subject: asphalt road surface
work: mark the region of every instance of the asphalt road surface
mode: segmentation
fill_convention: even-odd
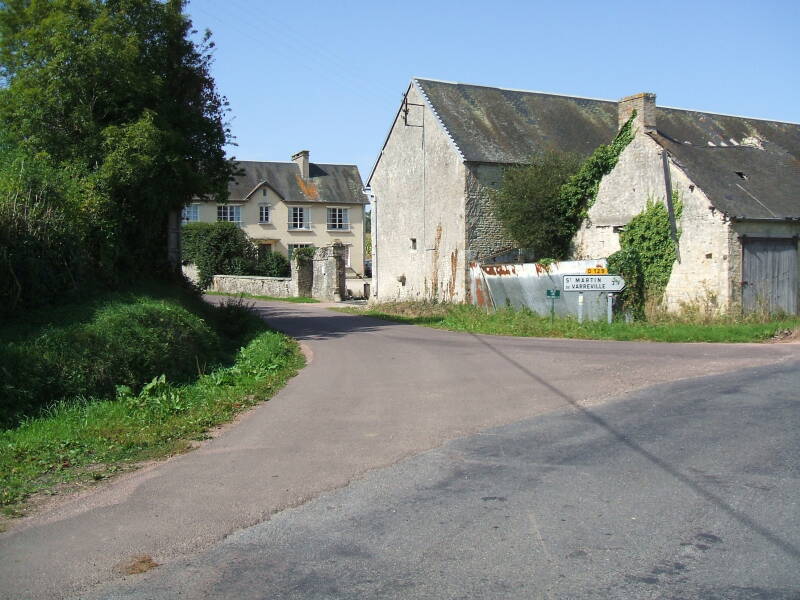
[[[750,370],[648,389],[626,400],[594,408],[564,410],[475,434],[377,472],[356,483],[234,535],[205,552],[95,597],[118,600],[169,598],[292,599],[397,598],[609,599],[616,598],[790,599],[800,597],[800,364]]]
[[[232,543],[315,507],[326,492],[350,493],[391,467],[412,470],[384,486],[384,493],[402,493],[418,461],[430,460],[469,440],[468,436],[498,426],[526,427],[518,422],[542,415],[556,419],[608,410],[632,401],[630,393],[659,383],[728,372],[720,381],[734,380],[747,368],[772,365],[779,370],[800,361],[800,344],[745,345],[663,344],[505,338],[438,331],[336,313],[315,305],[259,303],[258,309],[272,325],[300,339],[311,358],[309,365],[269,402],[259,406],[197,450],[104,483],[76,497],[62,499],[0,534],[0,598],[106,597],[116,585],[178,585],[174,569],[187,568],[196,584],[204,579],[189,564]],[[551,511],[567,510],[563,505],[583,506],[566,500],[561,504],[536,505],[531,522],[540,532],[544,562],[498,542],[501,529],[484,531],[485,545],[461,543],[457,530],[449,538],[429,527],[419,544],[438,542],[465,558],[451,561],[454,568],[480,556],[487,579],[494,565],[522,561],[529,567],[527,585],[543,582],[558,558],[539,523]],[[323,545],[287,548],[300,540],[283,531],[267,545],[286,549],[276,564],[274,585],[301,586],[271,595],[324,596],[292,556],[298,552],[328,554]],[[627,461],[603,466],[609,471],[595,474],[604,482],[618,481],[608,511],[623,505],[630,492],[622,474],[639,472],[639,498],[671,497],[677,488],[655,478],[664,468],[637,469]],[[429,553],[445,553],[433,546],[406,579],[384,580],[387,596],[476,597],[481,593],[446,587],[425,570]],[[221,563],[208,572],[208,587],[171,589],[146,597],[220,597],[215,581],[265,576],[241,563],[240,570],[227,572]],[[479,505],[516,531],[523,525],[500,511],[513,505],[510,493],[484,492]],[[137,555],[146,555],[162,565],[147,574],[123,578],[117,567]],[[400,567],[412,558],[400,540],[386,541],[398,550],[387,548],[382,560]],[[550,458],[527,471],[515,462],[506,468],[546,482],[560,472],[546,470]],[[380,507],[375,515],[338,523],[345,531],[380,524]],[[579,550],[569,562],[574,570],[590,570],[596,580],[597,564]],[[784,550],[794,548],[798,537],[791,532],[772,532]],[[765,560],[782,569],[781,554],[754,555],[751,562]],[[720,439],[700,436],[711,456]],[[577,484],[591,469],[572,469],[572,483]],[[406,513],[403,530],[413,539],[412,514]],[[575,440],[596,444],[590,428]],[[464,511],[440,499],[443,513]],[[676,510],[675,517],[680,523],[694,516]],[[352,559],[366,565],[369,558],[354,551]],[[630,568],[630,577],[656,577]],[[681,462],[654,455],[667,467]],[[359,589],[343,587],[344,595],[359,596]],[[728,473],[709,470],[709,482]],[[709,526],[700,531],[726,540]],[[727,438],[738,440],[741,431],[726,431]],[[544,428],[548,443],[561,440]],[[786,590],[790,583],[780,580],[773,587]],[[642,515],[657,509],[642,503]],[[265,553],[254,544],[250,557]],[[670,403],[670,397],[662,395],[656,404]],[[753,517],[755,526],[773,527]],[[730,506],[746,515],[749,507]],[[583,498],[595,497],[581,487]],[[591,518],[583,525],[589,536]],[[551,596],[561,594],[553,583]],[[299,579],[291,585],[293,568]],[[228,597],[248,597],[241,591]]]

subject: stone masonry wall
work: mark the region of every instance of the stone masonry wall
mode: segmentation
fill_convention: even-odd
[[[495,216],[490,191],[498,187],[502,181],[503,167],[499,165],[488,165],[471,163],[467,166],[466,181],[466,228],[467,262],[474,261],[482,261],[512,249],[517,246],[506,233],[501,222]]]
[[[214,291],[228,293],[244,293],[252,295],[277,297],[281,298],[293,296],[292,289],[292,278],[280,278],[253,276],[225,275],[214,275],[213,282],[211,288]]]
[[[737,299],[732,282],[735,277],[731,258],[734,247],[731,237],[731,226],[719,212],[715,210],[705,193],[692,182],[678,165],[670,161],[670,176],[673,190],[677,191],[683,203],[683,214],[677,226],[680,231],[679,251],[680,261],[674,264],[664,299],[668,310],[675,311],[694,305],[713,310],[727,311]],[[589,211],[588,217],[574,239],[574,258],[605,258],[619,250],[619,233],[630,220],[645,209],[648,200],[664,202],[666,193],[661,153],[663,149],[651,138],[639,132],[621,155],[615,169],[601,181],[596,201]]]
[[[339,244],[316,249],[313,259],[313,275],[311,296],[317,299],[329,301],[340,301],[346,296],[344,246]]]

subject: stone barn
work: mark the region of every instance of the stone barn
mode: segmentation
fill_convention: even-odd
[[[413,78],[406,91],[367,184],[373,207],[373,298],[379,301],[406,300],[470,301],[467,272],[472,261],[486,262],[515,248],[494,216],[488,192],[501,181],[503,167],[525,164],[536,151],[554,149],[588,155],[599,145],[611,142],[621,124],[636,110],[635,138],[623,152],[615,169],[601,181],[598,197],[575,241],[575,258],[608,256],[619,248],[618,236],[627,222],[644,208],[648,199],[665,201],[668,188],[679,193],[684,207],[680,222],[680,262],[675,265],[665,298],[672,309],[693,302],[710,302],[724,311],[741,302],[747,310],[766,306],[792,313],[798,311],[798,235],[800,231],[800,125],[656,106],[654,94],[638,94],[618,102]]]

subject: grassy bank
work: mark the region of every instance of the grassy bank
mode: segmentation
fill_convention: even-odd
[[[238,303],[212,308],[195,295],[163,288],[109,295],[83,307],[64,307],[48,318],[33,315],[28,324],[0,329],[13,343],[6,343],[23,357],[56,340],[66,345],[42,364],[58,367],[78,388],[81,381],[91,393],[63,394],[45,405],[34,403],[25,415],[16,410],[14,419],[0,433],[0,504],[8,515],[18,512],[31,493],[55,493],[64,486],[100,480],[137,462],[182,451],[214,425],[230,420],[239,410],[270,397],[304,362],[295,341],[268,329],[263,322]],[[103,377],[92,371],[91,362],[100,359]],[[6,398],[19,397],[6,384]],[[78,343],[99,344],[81,350]],[[113,360],[102,357],[103,351],[111,353]],[[20,400],[16,407],[28,406]],[[17,386],[25,381],[16,377]],[[107,382],[114,382],[108,393]]]
[[[222,292],[206,291],[205,294],[210,295],[222,296],[238,298],[263,300],[288,302],[293,303],[318,303],[319,300],[307,297],[278,297],[254,295],[243,293],[228,293]]]
[[[501,309],[491,313],[470,305],[422,303],[385,303],[372,306],[365,310],[355,309],[341,309],[346,311],[406,323],[456,331],[513,336],[619,340],[625,341],[640,340],[667,342],[761,342],[796,332],[800,326],[800,318],[773,319],[751,318],[742,320],[726,317],[711,319],[683,319],[667,315],[650,322],[612,323],[589,321],[580,324],[574,319],[541,317],[527,310]]]

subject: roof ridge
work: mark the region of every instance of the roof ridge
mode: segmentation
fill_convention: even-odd
[[[264,164],[296,165],[293,161],[274,161],[252,160],[241,160],[237,159],[236,162],[239,163]],[[310,161],[309,164],[323,165],[328,166],[336,166],[357,167],[358,165],[351,163],[326,163]]]
[[[456,85],[462,85],[507,91],[536,94],[568,98],[606,102],[617,104],[619,100],[612,100],[601,98],[549,92],[505,87],[444,80],[429,78],[414,77],[413,80],[418,81],[428,81]],[[706,110],[660,105],[656,104],[657,109],[664,109],[698,113],[736,118],[794,125],[800,125],[800,122],[749,116],[715,112]]]
[[[569,98],[607,102],[616,104],[619,101],[609,99],[558,93],[548,92],[536,90],[531,90],[479,84],[475,84],[464,82],[458,82],[442,80],[431,78],[420,78],[414,77],[414,81],[429,81],[439,83],[444,83],[454,85],[462,85],[516,92],[528,93]]]

